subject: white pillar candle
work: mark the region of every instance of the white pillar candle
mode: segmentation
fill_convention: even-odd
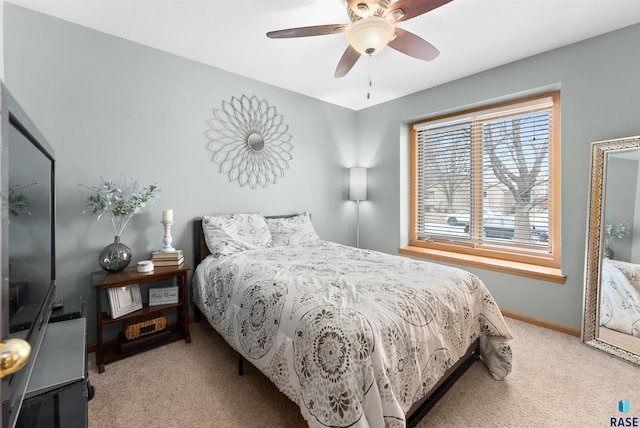
[[[173,210],[171,209],[166,209],[168,210],[163,210],[162,215],[162,220],[165,221],[173,221]]]

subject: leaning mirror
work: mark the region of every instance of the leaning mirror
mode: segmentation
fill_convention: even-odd
[[[582,339],[584,343],[640,366],[640,136],[591,143],[591,167],[586,256],[584,309]]]

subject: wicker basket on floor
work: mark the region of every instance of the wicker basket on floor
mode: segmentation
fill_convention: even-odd
[[[163,330],[166,326],[166,317],[161,313],[157,313],[155,314],[150,314],[130,319],[125,321],[124,332],[124,336],[129,340],[135,339],[142,336]]]

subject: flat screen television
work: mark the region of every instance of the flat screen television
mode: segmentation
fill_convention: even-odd
[[[0,174],[1,194],[0,262],[2,275],[0,311],[0,325],[1,339],[17,338],[26,341],[30,348],[30,357],[20,370],[3,376],[1,393],[2,403],[2,428],[15,426],[32,370],[36,361],[49,319],[56,293],[55,228],[55,155],[52,148],[3,84],[0,84],[1,108],[0,112],[1,120]]]

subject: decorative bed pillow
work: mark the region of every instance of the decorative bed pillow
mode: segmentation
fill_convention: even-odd
[[[229,215],[211,216],[203,216],[203,230],[206,243],[212,255],[216,257],[228,255],[247,250],[267,248],[271,246],[272,238],[265,219],[261,214],[227,214]]]
[[[307,212],[290,217],[282,218],[270,218],[266,219],[273,241],[271,246],[289,246],[298,245],[306,242],[320,240],[315,231],[309,214]]]

